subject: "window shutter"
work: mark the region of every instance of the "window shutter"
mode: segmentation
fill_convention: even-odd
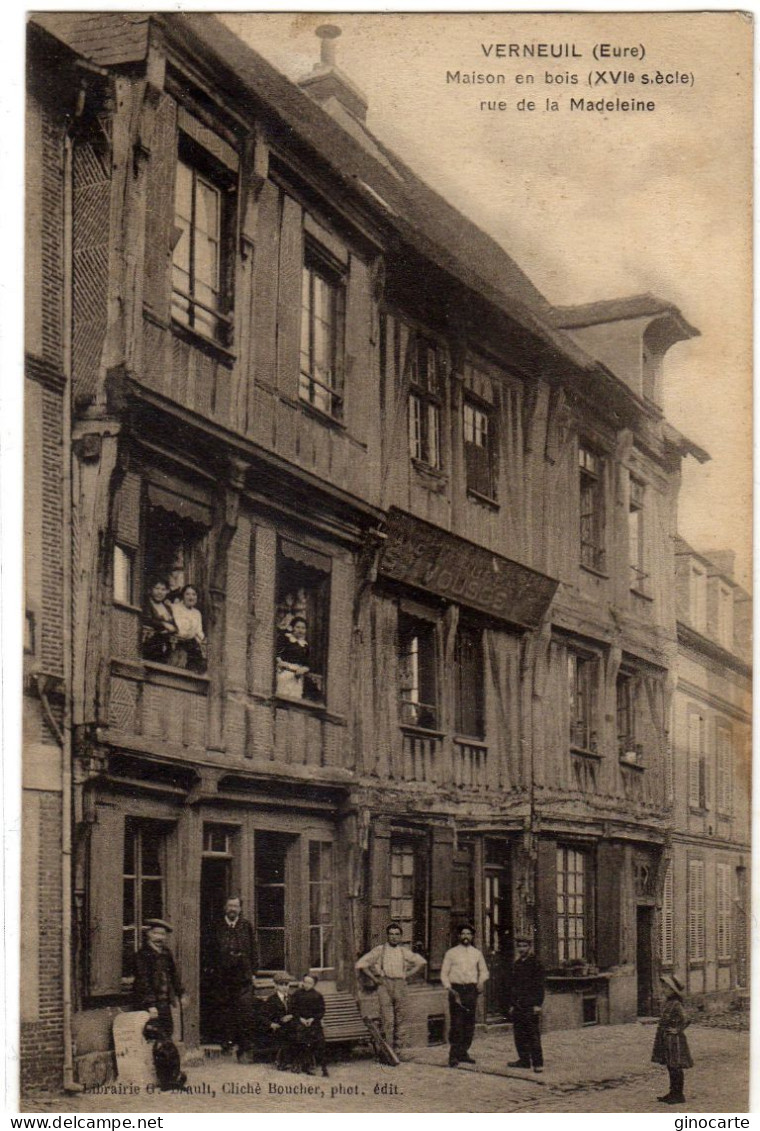
[[[283,201],[279,255],[279,287],[277,313],[277,384],[279,391],[294,398],[298,398],[299,372],[302,279],[304,260],[301,206],[290,197],[284,194]]]
[[[689,864],[689,891],[688,895],[689,903],[689,959],[696,961],[704,961],[704,862],[700,860],[691,860]]]
[[[673,862],[669,861],[664,879],[661,914],[661,961],[663,965],[670,966],[674,964],[674,951],[673,918],[674,911],[673,902]]]
[[[731,958],[731,875],[729,865],[718,863],[716,867],[717,934],[717,955],[719,959]]]
[[[432,836],[430,911],[429,970],[439,972],[444,954],[448,948],[451,935],[452,887],[452,876],[454,845],[454,830],[449,827],[434,827]]]
[[[700,742],[701,720],[697,714],[693,713],[689,715],[688,726],[688,800],[689,804],[696,807],[700,806]]]
[[[122,886],[124,839],[124,816],[117,808],[98,805],[90,839],[90,897],[89,916],[90,938],[90,991],[92,995],[117,994],[121,992],[122,920]]]
[[[163,96],[156,112],[147,185],[146,233],[144,283],[144,298],[147,305],[162,321],[168,321],[170,316],[174,213],[174,182],[177,159],[176,104],[172,98]]]
[[[556,926],[557,886],[556,871],[556,842],[552,840],[539,839],[537,849],[536,901],[537,905],[537,927],[536,952],[543,965],[549,969],[557,965]]]
[[[140,527],[141,477],[132,472],[128,472],[124,476],[116,497],[114,507],[114,526],[117,542],[133,547],[139,546],[140,540]]]
[[[615,843],[600,842],[597,851],[597,936],[596,961],[602,969],[618,964],[621,960],[621,878],[623,874],[623,846]]]
[[[373,946],[385,940],[385,931],[390,919],[391,885],[390,832],[390,823],[383,819],[377,819],[373,824],[370,837],[369,860],[369,885],[370,897],[369,932],[368,945]]]

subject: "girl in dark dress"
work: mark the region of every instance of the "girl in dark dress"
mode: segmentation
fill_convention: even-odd
[[[277,646],[276,669],[276,691],[278,695],[293,699],[302,699],[304,695],[304,676],[309,672],[310,660],[306,620],[302,617],[298,616],[293,618],[288,629],[280,635]]]
[[[661,976],[661,980],[666,989],[666,999],[656,1033],[651,1061],[667,1066],[670,1080],[670,1088],[667,1094],[658,1098],[659,1102],[670,1104],[685,1104],[684,1090],[684,1069],[692,1067],[693,1063],[684,1031],[690,1023],[685,1013],[682,1002],[684,987],[680,980],[673,975]]]
[[[315,989],[317,977],[307,973],[302,980],[302,986],[292,994],[289,1000],[289,1010],[293,1017],[290,1030],[294,1063],[305,1074],[313,1075],[312,1064],[320,1066],[323,1077],[328,1077],[326,1062],[326,1045],[321,1022],[325,1012],[325,998]]]

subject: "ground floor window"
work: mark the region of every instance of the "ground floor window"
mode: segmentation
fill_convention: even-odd
[[[390,918],[401,926],[403,942],[424,951],[426,947],[426,909],[427,891],[425,867],[426,859],[422,843],[412,838],[394,838],[390,841],[391,887]]]
[[[557,847],[557,932],[558,958],[560,963],[568,963],[585,960],[588,956],[587,931],[589,924],[589,887],[587,881],[587,853],[568,847]]]
[[[311,969],[325,969],[335,965],[334,913],[334,886],[333,843],[324,841],[309,841],[309,961]]]
[[[134,977],[134,956],[143,943],[142,926],[147,918],[163,918],[165,905],[165,835],[160,825],[155,822],[126,818],[124,836],[122,923],[122,980],[126,982]]]

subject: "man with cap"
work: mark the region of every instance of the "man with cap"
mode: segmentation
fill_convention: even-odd
[[[291,974],[285,971],[278,971],[273,975],[274,991],[265,999],[262,1013],[263,1021],[262,1044],[265,1051],[275,1052],[277,1066],[281,1068],[289,1067],[292,1060],[291,1052],[290,1029],[293,1018],[290,1008],[289,991],[293,979]]]
[[[511,987],[511,1006],[514,1040],[519,1060],[509,1062],[509,1067],[526,1068],[538,1073],[543,1072],[543,1057],[540,1030],[540,1022],[544,996],[545,973],[542,965],[532,952],[532,941],[529,935],[524,934],[516,937],[516,958],[513,968]]]
[[[445,952],[441,970],[441,983],[448,990],[450,1018],[449,1037],[449,1067],[456,1067],[460,1062],[475,1063],[469,1052],[475,1029],[477,999],[490,975],[481,951],[472,945],[475,932],[471,925],[467,924],[459,928],[459,943]]]
[[[173,1033],[172,1007],[179,999],[184,1006],[188,1000],[183,991],[173,955],[167,945],[167,939],[172,930],[171,925],[163,919],[154,918],[144,921],[145,940],[135,959],[135,975],[133,987],[134,1010],[147,1010],[151,1018],[157,1019],[166,1037],[170,1038]]]
[[[393,922],[386,929],[386,942],[371,949],[356,962],[356,970],[363,973],[377,986],[382,1028],[386,1040],[396,1050],[403,1049],[407,1039],[407,979],[423,969],[426,964],[426,959],[402,944],[403,931],[400,924]]]

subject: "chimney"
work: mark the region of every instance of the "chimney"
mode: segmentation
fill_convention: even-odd
[[[321,56],[311,73],[300,80],[298,85],[313,99],[322,105],[326,111],[340,120],[342,110],[347,112],[355,119],[362,123],[366,121],[368,103],[365,95],[336,64],[336,40],[341,36],[341,29],[335,25],[323,24],[318,27],[315,33],[321,42]]]

